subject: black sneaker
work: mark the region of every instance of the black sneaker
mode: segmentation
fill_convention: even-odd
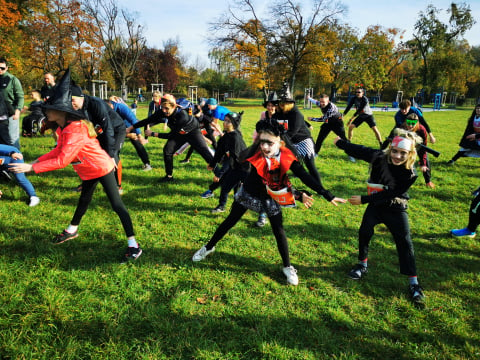
[[[2,176],[6,178],[6,179],[10,181],[14,179],[13,178],[10,172],[6,170],[2,170],[1,172]]]
[[[412,284],[414,285],[409,285],[409,290],[412,301],[416,304],[422,305],[424,304],[425,296],[423,292],[423,290],[419,284]]]
[[[63,230],[61,234],[57,235],[52,241],[52,243],[56,244],[60,244],[74,238],[78,237],[78,231],[77,231],[74,233],[70,233],[65,230]]]
[[[159,181],[159,183],[162,183],[173,182],[174,180],[173,176],[166,176],[162,178]]]
[[[133,261],[138,259],[142,253],[142,250],[140,246],[136,247],[138,248],[132,247],[127,247],[126,251],[122,260],[123,263],[130,262],[128,261]]]
[[[361,279],[362,276],[368,272],[368,268],[360,264],[356,264],[351,270],[348,274],[349,277],[354,280],[358,280]]]

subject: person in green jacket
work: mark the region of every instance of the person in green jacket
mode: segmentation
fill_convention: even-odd
[[[0,57],[0,91],[8,107],[8,120],[0,120],[0,143],[13,146],[20,150],[20,145],[19,141],[20,137],[20,128],[19,123],[20,117],[20,113],[24,105],[24,92],[20,81],[13,75],[8,72],[8,65],[5,58]]]

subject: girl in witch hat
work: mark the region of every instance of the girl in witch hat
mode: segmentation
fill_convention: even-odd
[[[130,215],[122,201],[118,191],[114,172],[115,164],[111,157],[101,148],[96,136],[95,130],[91,122],[85,120],[85,114],[80,110],[74,110],[71,100],[70,79],[70,73],[68,69],[55,88],[53,96],[42,106],[49,122],[55,122],[58,126],[56,133],[58,138],[57,145],[52,151],[40,157],[33,164],[13,164],[9,167],[13,173],[24,173],[32,171],[39,173],[60,169],[72,164],[74,169],[83,181],[81,193],[76,210],[69,226],[53,239],[53,244],[59,244],[74,238],[78,237],[78,226],[90,203],[97,184],[101,183],[114,211],[116,212],[120,219],[127,237],[128,246],[122,261],[135,260],[141,255],[142,250],[136,241]]]

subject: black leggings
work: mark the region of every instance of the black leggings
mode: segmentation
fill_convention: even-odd
[[[469,222],[467,228],[472,232],[476,232],[477,227],[480,223],[480,194],[474,198],[474,199],[471,204],[469,212]]]
[[[142,143],[138,140],[134,139],[130,139],[130,141],[134,147],[143,164],[145,165],[150,163],[148,154],[145,148]]]
[[[82,218],[86,212],[90,203],[95,189],[99,181],[101,183],[113,209],[117,214],[122,224],[127,237],[134,236],[134,232],[132,222],[129,213],[122,200],[119,194],[114,173],[112,170],[111,172],[99,178],[88,180],[84,180],[82,183],[82,189],[76,210],[71,221],[71,225],[78,226],[80,223]]]
[[[174,154],[181,146],[187,142],[191,145],[190,146],[200,154],[208,164],[213,161],[213,157],[201,133],[200,129],[195,129],[185,135],[177,134],[170,135],[163,149],[166,175],[171,176],[173,173],[173,158]]]
[[[247,210],[247,209],[234,200],[230,213],[224,221],[219,226],[206,246],[208,250],[212,249],[234,225],[240,220]],[[269,218],[272,229],[277,242],[277,247],[282,259],[283,265],[285,267],[290,266],[290,262],[287,238],[284,230],[282,213],[281,213]]]
[[[365,211],[359,231],[359,254],[358,258],[360,261],[365,260],[368,256],[369,243],[374,233],[374,227],[378,224],[382,223],[386,225],[393,237],[395,242],[400,265],[400,273],[409,276],[416,276],[416,266],[413,246],[410,235],[410,230],[407,211],[399,209],[392,209],[385,206],[378,206],[368,205]]]

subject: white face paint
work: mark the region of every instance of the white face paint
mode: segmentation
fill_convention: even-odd
[[[260,148],[262,152],[265,157],[272,157],[278,153],[280,146],[280,137],[272,135],[272,134],[265,133],[261,133],[259,137],[260,147]]]

